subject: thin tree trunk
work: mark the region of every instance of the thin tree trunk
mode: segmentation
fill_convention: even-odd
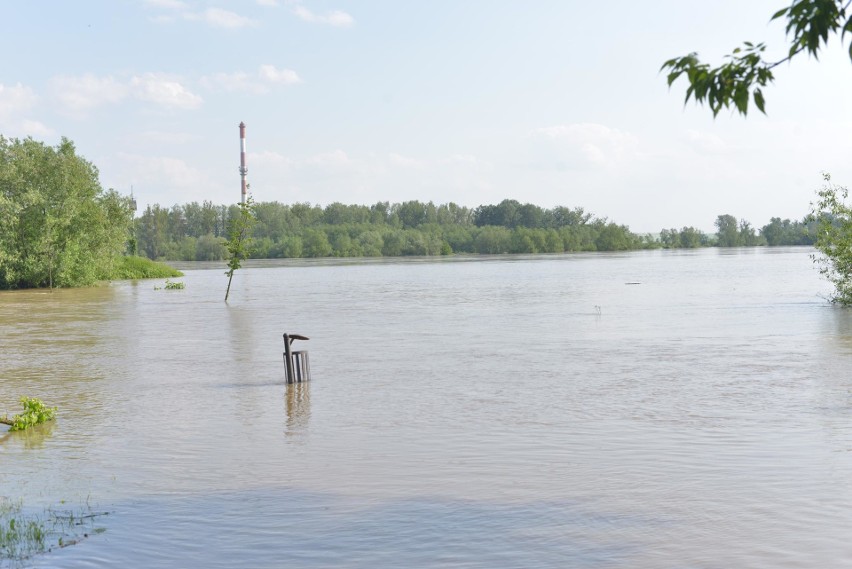
[[[233,271],[231,271],[229,275],[229,279],[226,291],[225,299],[225,302],[227,302],[232,279],[233,277]]]
[[[0,417],[0,424],[5,424],[10,426],[14,425],[14,422],[10,419],[7,418],[9,417]]]

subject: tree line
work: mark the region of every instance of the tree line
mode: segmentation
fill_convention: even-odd
[[[814,244],[816,228],[813,222],[775,218],[757,231],[749,222],[726,214],[717,217],[715,234],[706,234],[693,227],[664,229],[657,235],[632,233],[628,226],[597,217],[580,207],[571,208],[562,206],[546,209],[533,204],[507,199],[497,204],[470,208],[453,203],[436,205],[432,202],[408,201],[400,203],[380,202],[368,206],[335,202],[324,207],[303,203],[260,202],[253,205],[256,219],[248,254],[250,258],[304,258],[327,257],[430,256],[460,253],[485,254],[518,254],[593,251],[618,251],[657,248],[677,248],[796,245]],[[151,205],[135,220],[135,245],[140,253],[154,260],[208,261],[225,259],[227,255],[225,244],[229,226],[241,211],[237,205],[226,206],[204,201],[166,207]]]

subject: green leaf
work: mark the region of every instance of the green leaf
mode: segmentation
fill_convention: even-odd
[[[754,89],[754,105],[761,113],[766,114],[766,102],[763,98],[763,92],[759,89]]]
[[[776,12],[771,18],[771,20],[774,20],[779,18],[788,13],[789,7],[786,7]]]

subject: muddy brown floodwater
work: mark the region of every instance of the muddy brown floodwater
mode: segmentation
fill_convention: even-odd
[[[187,265],[184,290],[154,290],[162,281],[119,282],[96,289],[0,293],[0,411],[14,412],[20,395],[34,396],[60,408],[56,423],[25,434],[0,432],[0,494],[32,507],[87,503],[112,513],[99,522],[108,531],[28,562],[36,567],[304,567],[803,568],[852,566],[852,313],[825,303],[828,286],[812,268],[808,248],[757,249],[513,257],[259,263],[236,272],[228,305],[222,265]],[[286,386],[282,358],[284,331],[309,336],[312,383]]]

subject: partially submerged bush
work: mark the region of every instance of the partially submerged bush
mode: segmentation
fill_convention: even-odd
[[[0,418],[0,422],[10,426],[10,431],[21,431],[35,425],[55,419],[56,407],[46,407],[42,401],[36,398],[21,397],[20,401],[23,407],[23,412],[11,418],[5,417]]]
[[[184,276],[182,272],[163,263],[154,261],[143,257],[133,256],[122,256],[116,264],[110,280],[161,278],[179,277]]]

